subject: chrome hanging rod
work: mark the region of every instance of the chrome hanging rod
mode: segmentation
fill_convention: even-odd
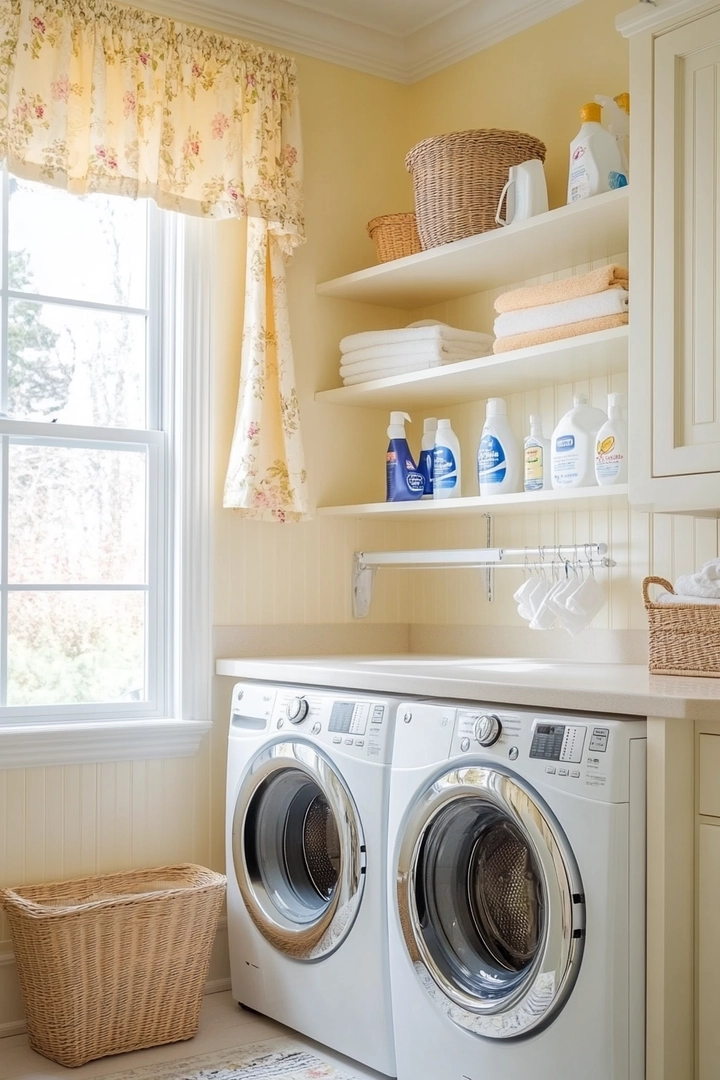
[[[389,567],[397,569],[466,568],[490,567],[494,568],[523,568],[537,565],[546,567],[561,566],[579,562],[610,569],[618,564],[607,555],[608,548],[606,544],[589,543],[572,545],[542,545],[535,548],[487,548],[378,552],[356,552],[354,556],[353,577],[353,610],[355,618],[362,618],[369,613],[375,575],[378,568]]]

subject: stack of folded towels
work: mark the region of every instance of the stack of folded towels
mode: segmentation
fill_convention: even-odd
[[[495,309],[498,313],[494,328],[496,339],[493,351],[497,353],[528,347],[627,324],[629,307],[628,270],[613,263],[581,275],[540,285],[523,287],[500,295],[495,302]]]
[[[714,559],[707,562],[700,571],[694,574],[680,576],[677,580],[674,593],[666,591],[658,596],[657,602],[663,604],[720,604],[720,559]]]
[[[401,329],[365,332],[344,337],[339,344],[342,355],[340,374],[346,386],[439,366],[444,364],[491,355],[493,343],[492,335],[455,328],[433,320],[423,320]]]

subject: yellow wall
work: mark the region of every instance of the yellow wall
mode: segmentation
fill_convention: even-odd
[[[411,87],[412,123],[408,148],[419,140],[442,132],[478,127],[497,127],[526,131],[544,140],[547,148],[546,170],[551,208],[563,204],[566,198],[569,143],[580,129],[579,109],[598,93],[613,95],[628,89],[628,45],[615,29],[615,16],[628,7],[628,0],[586,0]]]

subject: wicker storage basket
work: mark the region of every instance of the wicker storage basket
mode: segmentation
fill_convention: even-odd
[[[367,231],[375,244],[377,256],[380,262],[386,262],[420,252],[422,248],[417,228],[417,222],[415,213],[399,213],[378,216],[372,219],[367,226]]]
[[[662,585],[668,592],[675,593],[671,583],[661,577],[649,576],[643,580],[643,596],[648,618],[649,630],[649,666],[651,673],[657,674],[712,677],[720,678],[720,605],[708,605],[689,603],[666,605],[653,602],[649,595],[649,586],[653,584]]]
[[[29,1043],[33,1049],[61,1065],[74,1067],[103,1056],[191,1038],[195,1035],[217,922],[225,891],[225,878],[200,866],[185,864],[0,891],[0,902],[8,918],[26,1016]]]
[[[507,181],[510,167],[535,158],[545,161],[546,147],[539,139],[521,132],[492,129],[479,129],[446,134],[424,140],[411,149],[404,162],[413,179],[418,227],[423,248],[427,249],[497,228],[495,216],[502,189]]]

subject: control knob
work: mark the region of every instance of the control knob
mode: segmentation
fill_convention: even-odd
[[[288,702],[286,709],[286,715],[289,721],[294,724],[299,724],[305,719],[309,711],[309,705],[307,701],[304,697],[295,697]]]
[[[499,717],[493,714],[487,714],[478,718],[475,725],[475,737],[478,743],[484,747],[490,747],[498,740],[502,731],[502,726]]]

